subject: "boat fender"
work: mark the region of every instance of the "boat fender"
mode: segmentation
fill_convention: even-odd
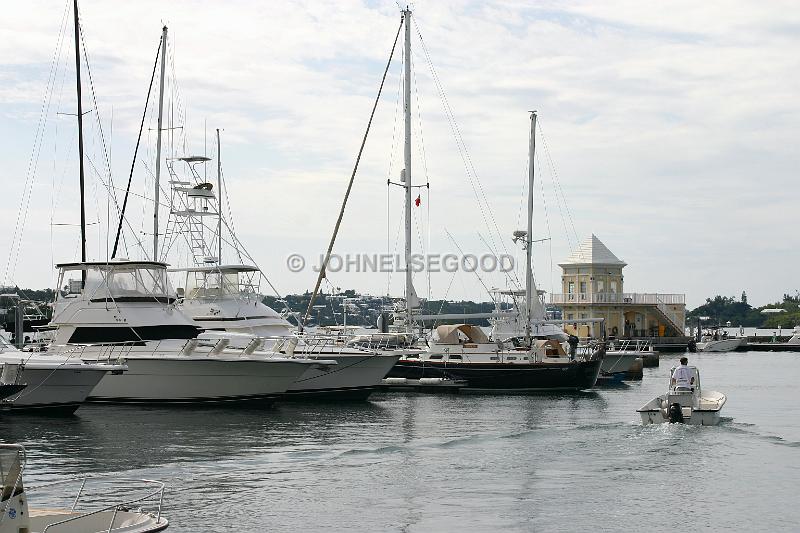
[[[684,423],[684,419],[682,409],[679,403],[675,402],[670,405],[668,411],[668,415],[669,423]]]

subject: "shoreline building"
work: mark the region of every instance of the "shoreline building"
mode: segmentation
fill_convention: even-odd
[[[685,294],[633,293],[624,291],[624,280],[623,269],[628,264],[615,256],[593,233],[565,260],[558,265],[562,268],[562,293],[550,295],[550,304],[560,307],[564,320],[595,318],[604,318],[606,336],[629,339],[646,339],[663,348],[675,343],[675,348],[685,349],[689,338],[685,336]],[[565,331],[583,336],[588,334],[589,327],[566,324]]]

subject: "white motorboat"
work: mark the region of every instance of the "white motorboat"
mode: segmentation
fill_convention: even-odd
[[[678,422],[695,425],[716,425],[720,422],[721,410],[726,401],[726,395],[716,391],[702,391],[699,370],[693,366],[688,366],[694,378],[692,386],[683,386],[670,382],[668,392],[653,399],[637,410],[641,416],[643,424],[649,424],[669,422],[674,423]],[[674,373],[674,367],[669,375]]]
[[[730,337],[728,338],[721,338],[715,341],[713,338],[709,339],[701,340],[701,342],[697,343],[697,350],[703,352],[727,352],[734,351],[744,344],[746,339],[742,337]]]
[[[734,351],[747,342],[747,337],[729,337],[724,329],[715,327],[708,330],[702,335],[700,340],[696,345],[698,351],[705,352],[727,352]]]
[[[59,286],[67,286],[70,290],[59,294],[55,303],[52,324],[56,326],[54,342],[48,348],[48,353],[69,353],[89,363],[124,359],[129,370],[122,374],[105,376],[90,394],[89,401],[118,402],[165,402],[190,403],[244,401],[270,401],[281,395],[311,366],[333,367],[336,361],[281,357],[274,353],[256,352],[259,342],[253,338],[246,346],[229,348],[230,339],[223,338],[208,340],[198,339],[199,328],[175,306],[176,297],[167,279],[166,264],[152,261],[121,261],[60,264]]]
[[[0,444],[0,529],[0,533],[43,533],[47,531],[74,533],[152,533],[166,529],[170,523],[161,514],[164,491],[164,484],[156,481],[113,478],[97,478],[81,477],[25,489],[23,475],[26,462],[25,448],[17,444]],[[63,507],[38,508],[30,504],[36,501],[37,495],[54,492],[64,504]]]
[[[30,411],[69,414],[75,411],[87,398],[100,381],[108,374],[121,374],[128,368],[114,359],[101,362],[87,362],[78,357],[75,350],[67,350],[60,354],[50,354],[43,352],[25,352],[18,350],[0,338],[0,384],[11,386],[26,385],[22,389],[7,398],[6,407],[18,411]]]

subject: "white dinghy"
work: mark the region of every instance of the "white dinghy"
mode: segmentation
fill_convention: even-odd
[[[43,533],[47,531],[73,533],[149,533],[165,530],[169,523],[161,514],[164,490],[164,484],[156,481],[113,478],[97,478],[81,477],[40,486],[30,490],[57,493],[65,502],[66,507],[41,509],[29,507],[29,494],[23,486],[23,472],[26,461],[26,454],[23,446],[16,444],[0,444],[0,533]]]
[[[702,391],[699,370],[693,366],[688,366],[694,379],[691,386],[672,384],[671,378],[668,392],[653,399],[637,410],[641,416],[643,424],[655,424],[667,422],[709,426],[718,424],[720,420],[721,410],[727,399],[724,394],[716,391]],[[674,375],[675,367],[670,371],[670,376]]]

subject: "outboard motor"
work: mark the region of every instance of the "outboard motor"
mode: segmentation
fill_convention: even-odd
[[[669,423],[684,423],[684,419],[682,409],[679,403],[675,402],[670,405],[668,409],[668,417]]]

